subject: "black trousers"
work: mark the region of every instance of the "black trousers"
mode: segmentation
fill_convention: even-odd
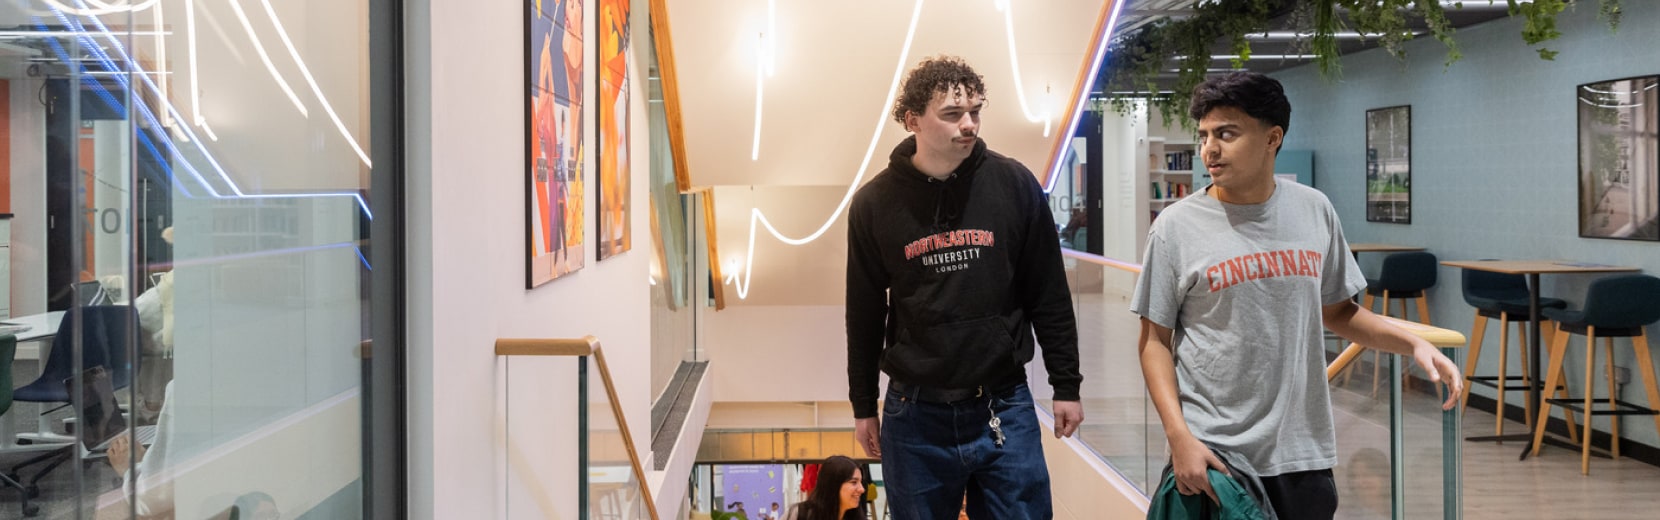
[[[1332,520],[1338,507],[1338,497],[1332,470],[1326,469],[1285,474],[1260,478],[1276,514],[1280,520]]]

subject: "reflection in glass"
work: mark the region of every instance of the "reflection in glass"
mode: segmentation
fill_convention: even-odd
[[[0,6],[0,145],[10,156],[0,173],[0,212],[10,216],[0,227],[3,311],[11,322],[33,322],[16,364],[20,384],[34,380],[65,353],[71,382],[54,381],[66,395],[62,403],[14,406],[0,421],[0,461],[39,489],[35,504],[44,517],[212,517],[235,511],[240,518],[361,515],[361,345],[368,339],[369,109],[367,3],[316,0],[275,2],[13,0]],[[103,410],[104,377],[125,426],[113,440],[98,440],[94,409]],[[44,461],[16,472],[14,462],[56,453],[65,462]],[[15,434],[34,443],[19,447]]]

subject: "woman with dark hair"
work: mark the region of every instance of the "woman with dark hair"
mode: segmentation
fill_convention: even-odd
[[[786,520],[857,520],[862,519],[858,508],[861,498],[866,492],[863,475],[856,463],[849,457],[837,455],[829,457],[821,466],[818,476],[817,482],[804,501],[792,508]]]

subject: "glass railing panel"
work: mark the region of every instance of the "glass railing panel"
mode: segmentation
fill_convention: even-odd
[[[506,483],[504,518],[577,518],[587,495],[579,486],[555,486],[556,482],[582,481],[570,478],[570,472],[582,472],[583,444],[588,404],[584,389],[589,387],[583,379],[592,373],[586,369],[587,357],[519,356],[500,356],[498,366],[502,374],[502,391],[496,423],[503,436],[505,460],[501,467],[501,480]]]
[[[586,419],[583,444],[585,456],[584,480],[586,504],[581,518],[623,519],[628,520],[651,518],[647,501],[651,499],[642,493],[640,468],[631,457],[630,440],[620,419],[622,409],[611,394],[594,357],[582,360],[587,363],[586,388]]]
[[[1080,366],[1085,382],[1080,391],[1086,420],[1079,428],[1078,438],[1132,482],[1143,488],[1158,470],[1148,460],[1149,433],[1158,433],[1157,415],[1150,412],[1137,354],[1138,318],[1127,309],[1134,276],[1131,272],[1080,256],[1065,257],[1064,264],[1078,325]],[[1046,384],[1047,374],[1040,357],[1031,364],[1028,378],[1041,407],[1051,411],[1052,390]],[[1159,432],[1156,444],[1163,445],[1162,436]]]

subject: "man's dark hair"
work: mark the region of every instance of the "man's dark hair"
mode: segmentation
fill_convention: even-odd
[[[960,57],[942,55],[925,59],[910,71],[900,87],[900,93],[895,102],[891,116],[903,126],[907,113],[924,114],[928,105],[936,94],[945,93],[950,94],[952,87],[961,86],[964,96],[984,95],[986,90],[982,76],[978,74]]]
[[[1280,82],[1268,76],[1253,72],[1235,72],[1224,76],[1209,79],[1193,88],[1189,115],[1197,122],[1214,110],[1222,107],[1234,107],[1269,126],[1277,126],[1288,133],[1291,107]]]

